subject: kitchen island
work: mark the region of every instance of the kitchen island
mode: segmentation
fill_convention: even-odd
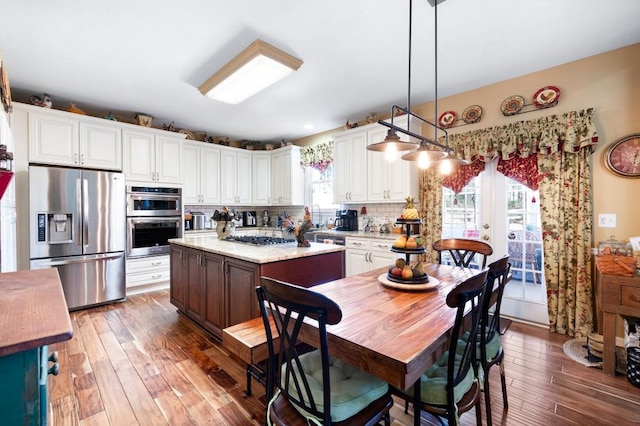
[[[345,270],[344,246],[314,243],[309,247],[297,247],[296,242],[259,246],[227,241],[210,236],[191,236],[184,238],[170,240],[170,301],[182,313],[201,326],[219,340],[222,336],[222,329],[260,316],[254,288],[260,284],[260,277],[264,276],[307,287],[343,278]]]
[[[0,339],[0,381],[3,385],[0,389],[0,410],[2,414],[2,424],[47,424],[48,390],[48,374],[58,374],[57,353],[49,355],[47,345],[71,339],[73,331],[58,271],[54,268],[24,271],[0,274]]]

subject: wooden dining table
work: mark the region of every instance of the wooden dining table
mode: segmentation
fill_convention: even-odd
[[[330,354],[378,377],[398,388],[408,389],[435,360],[442,351],[443,345],[447,340],[449,331],[454,325],[456,311],[446,305],[446,295],[457,285],[481,272],[479,270],[435,264],[423,264],[432,282],[439,281],[435,288],[419,291],[391,288],[382,284],[377,277],[386,273],[386,267],[312,287],[313,291],[323,294],[336,302],[342,311],[342,319],[338,324],[327,326]],[[263,327],[260,320],[255,319],[223,330],[223,343],[231,351],[249,363],[254,363],[266,355],[266,338],[258,327]],[[316,345],[317,331],[310,325],[301,331],[300,339],[311,345]]]

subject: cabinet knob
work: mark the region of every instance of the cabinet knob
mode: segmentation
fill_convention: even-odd
[[[58,353],[56,350],[49,355],[48,360],[50,362],[54,362],[54,363],[58,361]]]
[[[48,374],[50,374],[56,376],[59,374],[59,365],[56,361],[48,370]]]
[[[489,235],[485,234],[486,235],[483,235],[482,239],[486,241],[488,241],[490,239]]]

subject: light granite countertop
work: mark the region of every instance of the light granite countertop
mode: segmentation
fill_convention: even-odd
[[[235,258],[258,264],[268,263],[297,258],[314,256],[327,253],[338,252],[346,250],[345,246],[317,243],[312,242],[310,247],[298,247],[296,242],[282,244],[258,246],[250,244],[246,244],[220,240],[215,236],[205,236],[196,234],[177,239],[170,239],[169,243]]]

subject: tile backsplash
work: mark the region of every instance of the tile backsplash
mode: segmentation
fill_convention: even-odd
[[[370,226],[379,226],[387,221],[393,222],[401,213],[405,205],[404,203],[390,203],[388,204],[356,204],[342,205],[342,209],[355,209],[358,213],[358,230],[364,230],[366,221],[368,218]],[[303,219],[304,213],[304,206],[283,206],[257,207],[248,206],[244,207],[233,207],[229,210],[241,212],[247,210],[256,211],[257,221],[258,225],[262,226],[263,211],[267,210],[270,220],[269,226],[275,226],[278,214],[288,213],[296,222]],[[317,207],[311,211],[314,222],[318,222],[321,217],[323,225],[326,227],[327,223],[334,220],[336,211],[341,209],[330,209],[323,208],[320,213],[320,217],[318,217],[318,209]],[[216,210],[221,210],[223,206],[218,206],[184,205],[185,211],[201,212],[205,214],[208,223],[211,219]],[[366,207],[366,216],[361,214],[363,207]]]

